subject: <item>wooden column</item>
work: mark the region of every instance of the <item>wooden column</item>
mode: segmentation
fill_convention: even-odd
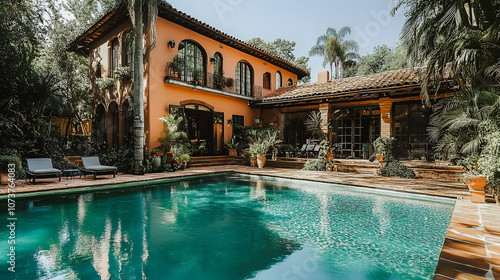
[[[379,104],[381,111],[381,137],[391,137],[392,133],[392,106],[393,100],[390,98],[380,98],[379,100]]]

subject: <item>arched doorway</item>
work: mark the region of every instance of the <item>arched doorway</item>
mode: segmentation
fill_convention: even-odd
[[[116,147],[120,146],[119,145],[119,113],[118,104],[114,101],[110,103],[108,110],[108,117],[107,115],[108,123],[108,134],[109,148]]]
[[[213,110],[205,106],[197,104],[185,104],[184,107],[184,112],[186,119],[187,132],[188,138],[192,145],[195,146],[203,145],[206,147],[203,151],[204,154],[213,154]],[[196,149],[194,153],[197,153]]]
[[[100,143],[106,141],[107,134],[106,129],[106,111],[103,105],[99,104],[96,109],[96,111],[94,119],[94,127],[93,131],[95,131],[95,138],[98,143]]]
[[[130,104],[129,99],[127,99],[123,102],[122,107],[122,134],[123,140],[122,138],[122,143],[124,143],[128,142],[132,140],[132,135],[131,126],[133,122],[133,117],[132,112],[130,108]]]

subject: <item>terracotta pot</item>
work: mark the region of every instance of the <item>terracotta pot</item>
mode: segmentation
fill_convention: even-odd
[[[1,185],[6,185],[9,183],[8,179],[9,181],[8,173],[6,172],[2,172],[0,173],[1,179]]]
[[[228,149],[229,153],[229,156],[236,157],[237,155],[237,149]]]
[[[250,163],[251,167],[257,167],[257,158],[255,157],[250,157]]]
[[[257,157],[257,162],[258,168],[263,168],[265,165],[266,159],[265,155],[264,157]]]
[[[470,190],[483,191],[485,190],[486,178],[482,176],[478,176],[476,177],[470,178],[466,180],[466,183]]]
[[[377,155],[376,157],[380,165],[383,166],[384,162],[384,156],[380,155]]]

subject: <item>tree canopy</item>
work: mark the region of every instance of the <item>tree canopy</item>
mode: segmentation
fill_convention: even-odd
[[[324,57],[323,66],[329,65],[332,78],[338,79],[342,77],[341,69],[342,71],[345,66],[351,64],[359,58],[359,46],[357,42],[353,40],[349,40],[346,38],[351,32],[350,27],[344,26],[338,31],[334,28],[328,27],[326,33],[318,37],[316,44],[311,49],[309,53],[310,56],[320,56]],[[335,76],[333,76],[333,65],[335,65]]]
[[[270,54],[284,59],[290,62],[296,66],[310,72],[311,70],[308,64],[309,58],[305,56],[295,57],[294,52],[296,43],[294,42],[279,38],[271,42],[267,42],[259,38],[253,38],[245,42],[248,44],[258,48]],[[301,79],[300,82],[306,83],[310,81],[310,75]]]

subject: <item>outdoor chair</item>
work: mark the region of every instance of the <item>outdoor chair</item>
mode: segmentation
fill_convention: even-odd
[[[309,157],[310,154],[312,158],[314,156],[313,152],[314,154],[314,150],[316,145],[312,144],[308,144],[306,148],[306,157]]]
[[[97,175],[106,175],[113,174],[113,177],[115,177],[117,173],[117,168],[113,166],[109,166],[101,165],[98,157],[82,157],[82,162],[84,167],[81,169],[81,173],[85,176],[89,174],[93,175],[95,180]]]
[[[46,178],[59,178],[59,181],[61,181],[62,171],[58,169],[53,168],[51,158],[30,158],[32,159],[27,159],[28,169],[25,173],[26,173],[26,180],[32,179],[35,184],[37,179]]]
[[[318,155],[321,148],[321,145],[316,145],[314,149],[314,155],[317,156]]]

